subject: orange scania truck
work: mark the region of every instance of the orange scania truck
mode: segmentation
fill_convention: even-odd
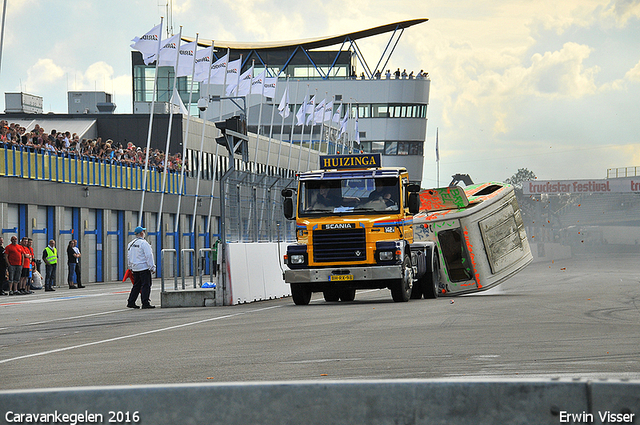
[[[320,169],[299,174],[296,187],[282,190],[285,217],[296,222],[296,243],[288,246],[285,258],[285,281],[289,284],[295,305],[307,305],[313,292],[322,292],[326,301],[354,301],[357,289],[389,289],[394,301],[464,294],[486,290],[497,285],[524,268],[533,259],[512,186],[497,182],[492,182],[467,186],[463,189],[457,186],[423,190],[416,184],[410,183],[407,169],[398,167],[382,167],[380,154],[320,156]]]

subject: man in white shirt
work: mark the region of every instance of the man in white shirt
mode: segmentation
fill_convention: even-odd
[[[152,280],[151,274],[155,273],[156,269],[152,249],[149,243],[144,239],[146,228],[138,226],[134,231],[136,237],[128,246],[128,267],[133,273],[134,283],[128,299],[127,307],[136,309],[141,307],[135,304],[140,293],[142,304],[142,309],[156,308],[150,302],[150,295]]]

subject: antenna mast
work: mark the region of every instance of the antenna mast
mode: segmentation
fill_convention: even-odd
[[[167,38],[168,38],[173,35],[173,23],[172,10],[172,6],[173,0],[167,0],[166,9],[167,7],[167,18],[168,16],[167,23]]]

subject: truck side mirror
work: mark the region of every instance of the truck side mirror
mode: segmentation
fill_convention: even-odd
[[[408,205],[410,214],[416,214],[419,212],[420,208],[420,200],[419,193],[415,192],[411,192],[409,195]]]
[[[281,194],[281,195],[286,198],[290,198],[294,196],[294,190],[290,188],[289,188],[282,189]]]
[[[408,185],[407,186],[407,190],[410,192],[420,192],[420,185],[416,184],[410,184]]]
[[[293,198],[289,197],[285,197],[283,201],[283,213],[286,219],[290,220],[294,220],[295,218],[294,209]]]

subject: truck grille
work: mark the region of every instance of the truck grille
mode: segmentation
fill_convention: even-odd
[[[313,258],[314,262],[337,262],[362,261],[366,260],[366,242],[365,229],[320,230],[313,231]]]

